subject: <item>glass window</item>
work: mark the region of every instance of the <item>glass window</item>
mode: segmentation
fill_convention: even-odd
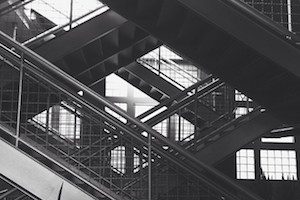
[[[154,107],[155,105],[138,104],[136,104],[135,107],[135,117],[136,117],[144,113]]]
[[[296,155],[296,151],[292,150],[261,150],[260,152],[262,173],[264,177],[269,180],[297,180],[297,176]]]
[[[166,137],[168,136],[168,127],[169,119],[166,119],[164,120],[153,127],[153,129],[160,133],[161,134]]]
[[[175,116],[176,118],[176,132],[175,139],[176,141],[180,141],[184,140],[185,141],[189,141],[195,137],[193,136],[194,130],[194,125],[185,119],[176,114]],[[179,117],[180,119],[180,130],[179,127]]]
[[[240,149],[236,154],[236,155],[237,179],[255,179],[255,171],[254,154],[254,150],[250,149]]]
[[[121,122],[126,123],[127,123],[127,120],[123,117],[112,110],[110,108],[106,107],[105,106],[105,111],[110,114],[114,117],[121,121]],[[113,103],[116,105],[122,109],[122,110],[127,111],[127,104],[125,103]]]
[[[295,138],[293,136],[289,136],[287,137],[271,138],[261,138],[261,141],[265,143],[295,143]]]
[[[48,126],[51,134],[56,134],[63,138],[71,139],[71,140],[80,138],[80,133],[81,119],[74,114],[75,110],[64,102],[61,103],[65,107],[57,105],[56,105],[52,107],[49,109]],[[44,111],[39,114],[33,117],[29,122],[33,124],[41,129],[45,130],[47,126],[47,111]],[[53,116],[56,115],[55,119],[54,120]],[[78,111],[77,114],[79,114]]]
[[[126,97],[127,95],[127,91],[129,83],[128,83],[124,80],[115,74],[112,74],[106,77],[106,96],[113,97]]]
[[[126,163],[125,154],[125,148],[124,146],[120,146],[118,147],[117,147],[111,151],[111,166],[114,168],[112,169],[118,173],[123,174],[125,173],[125,161]]]
[[[237,118],[247,114],[248,113],[254,110],[252,109],[254,108],[249,108],[249,109],[245,107],[237,107],[235,113],[235,117]]]
[[[120,174],[124,174],[126,171],[126,155],[125,153],[126,149],[124,146],[120,146],[115,148],[111,151],[111,166],[112,166],[114,171]],[[138,155],[136,154],[134,154],[134,158],[133,162],[134,166],[133,172],[135,173],[139,171],[140,169],[140,159]],[[139,153],[139,149],[138,151],[135,147],[134,150],[138,153]]]

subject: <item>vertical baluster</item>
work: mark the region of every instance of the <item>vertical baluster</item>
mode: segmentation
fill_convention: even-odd
[[[50,116],[48,115],[52,114],[50,112],[51,107],[50,109],[50,100],[51,96],[50,98],[51,95],[49,91],[47,99],[47,104],[46,119],[46,144],[49,142],[49,127],[50,129],[49,124]],[[46,146],[47,149],[48,145],[46,145]]]
[[[158,71],[160,75],[161,72],[161,47],[159,47],[158,50]]]
[[[152,166],[151,161],[151,155],[152,141],[152,137],[150,133],[148,133],[148,200],[151,200],[152,196],[151,190],[152,188],[152,182],[151,184],[152,179],[151,170]]]
[[[72,29],[73,15],[73,0],[70,0],[70,17],[69,18],[70,22],[68,23],[70,23],[69,27],[70,31]]]
[[[196,137],[198,124],[197,122],[198,120],[196,119],[198,119],[197,115],[198,117],[198,101],[199,101],[197,97],[198,90],[197,86],[194,91],[195,98],[194,105],[194,138]]]
[[[16,136],[16,142],[15,144],[17,148],[18,146],[20,134],[21,115],[22,98],[23,79],[23,75],[24,61],[24,55],[25,54],[21,53],[20,64],[20,71],[19,80],[18,97],[18,102],[17,115],[17,119]]]
[[[292,26],[292,11],[291,4],[291,0],[287,0],[287,10],[288,14],[287,12],[288,18],[288,29],[291,33],[293,31]]]

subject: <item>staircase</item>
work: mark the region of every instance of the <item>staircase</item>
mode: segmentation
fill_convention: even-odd
[[[122,67],[126,66],[153,49],[158,47],[160,43],[154,38],[119,15],[111,10],[107,10],[107,11],[99,15],[76,27],[62,35],[40,45],[33,47],[34,51],[43,57],[52,62],[71,75],[83,83],[92,87],[96,88],[98,81]]]
[[[148,190],[143,187],[133,190],[125,191],[121,188],[127,182],[136,178],[129,173],[121,174],[112,168],[107,151],[102,152],[101,157],[91,157],[94,152],[90,152],[94,147],[98,148],[103,146],[93,146],[93,142],[106,136],[112,133],[112,137],[121,139],[121,144],[128,148],[132,144],[140,153],[148,150],[155,161],[160,159],[164,162],[168,162],[194,177],[201,186],[196,183],[196,187],[200,187],[217,198],[224,196],[229,199],[238,199],[237,195],[244,195],[245,199],[261,199],[235,183],[219,172],[203,163],[181,147],[165,138],[145,124],[127,115],[120,109],[116,107],[81,83],[68,75],[64,72],[26,48],[19,45],[1,33],[1,39],[19,51],[21,51],[34,63],[25,62],[27,78],[34,82],[37,81],[42,84],[45,89],[48,93],[57,97],[59,102],[64,102],[71,111],[81,117],[83,127],[79,142],[75,137],[69,139],[74,140],[74,145],[67,150],[61,149],[59,145],[50,143],[46,141],[42,144],[38,144],[27,136],[34,133],[27,128],[32,125],[29,121],[21,120],[20,126],[12,124],[21,131],[21,138],[16,137],[21,147],[23,143],[30,144],[45,154],[50,158],[59,157],[55,159],[62,169],[69,171],[62,174],[80,185],[85,178],[81,178],[78,182],[79,176],[74,179],[69,175],[80,175],[84,177],[88,174],[90,184],[101,184],[96,188],[102,188],[101,193],[112,199],[124,198],[134,199],[140,191],[142,196]],[[1,46],[1,54],[8,60],[10,65],[19,66],[19,56],[13,52],[8,48]],[[85,149],[89,147],[89,165],[82,165],[81,159],[88,157],[83,150],[84,157],[78,156],[72,157],[77,148]],[[126,119],[128,123],[124,123],[115,118],[101,109],[105,107],[109,108]],[[135,133],[141,130],[147,132],[154,138],[151,147],[151,151],[149,151],[147,138],[140,134]],[[26,105],[22,105],[21,113],[32,112]],[[116,144],[109,136],[110,148],[114,148]],[[78,89],[83,91],[83,97],[77,94]],[[24,148],[27,154],[33,152],[27,148]],[[87,188],[90,193],[94,194],[96,193]],[[67,87],[72,84],[73,90]],[[41,67],[38,68],[33,64],[37,64]],[[12,137],[4,137],[7,140]],[[50,128],[46,126],[46,131]],[[27,90],[24,88],[25,95]],[[41,157],[38,154],[36,158]],[[75,172],[77,170],[83,173]],[[44,161],[44,164],[49,162]]]
[[[125,80],[132,84],[134,86],[140,89],[148,95],[156,100],[160,102],[164,102],[168,97],[175,97],[183,91],[178,88],[164,79],[160,77],[151,71],[140,64],[136,62],[126,67],[121,69],[117,71],[117,74]],[[200,103],[198,105],[199,113],[198,111],[199,116],[199,120],[203,123],[208,121],[212,121],[219,117],[219,114],[207,105]],[[186,118],[193,124],[191,117]],[[193,110],[195,108],[188,107],[187,109]],[[188,114],[186,112],[186,117]]]
[[[300,60],[298,45],[299,41],[297,37],[261,14],[251,7],[240,1],[222,1],[214,0],[207,2],[192,0],[186,0],[142,1],[132,0],[124,2],[117,0],[103,0],[109,7],[135,23],[191,61],[197,66],[203,66],[210,72],[218,76],[254,100],[268,109],[274,114],[291,123],[299,123],[299,112],[299,78],[300,72],[298,66]]]

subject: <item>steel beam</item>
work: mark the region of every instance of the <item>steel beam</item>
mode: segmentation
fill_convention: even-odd
[[[90,42],[99,38],[111,31],[119,27],[128,20],[122,17],[113,11],[109,10],[92,19],[72,29],[68,33],[46,43],[35,50],[35,52],[50,61],[56,61],[60,59],[64,56],[84,46]]]

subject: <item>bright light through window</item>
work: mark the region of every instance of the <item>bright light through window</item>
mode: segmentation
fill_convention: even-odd
[[[242,149],[236,153],[236,159],[237,175],[237,179],[255,179],[255,174],[254,155],[254,150],[250,149]]]
[[[62,25],[68,23],[70,19],[70,10],[71,0],[35,0],[25,6],[25,12],[27,15],[29,19],[34,19],[35,16],[32,14],[31,10],[34,10],[51,21],[57,25]],[[96,0],[73,0],[73,19],[74,19],[83,15],[93,10],[98,7],[103,6],[103,5],[100,1]],[[109,8],[107,7],[96,12],[77,23],[82,23],[87,20],[103,12]]]
[[[297,180],[297,173],[296,156],[296,152],[293,150],[262,150],[260,151],[261,161],[261,166],[263,174],[267,180]]]
[[[110,114],[114,117],[121,121],[121,122],[126,123],[127,123],[127,120],[123,117],[109,108],[107,107],[105,107],[105,111]],[[120,108],[125,111],[127,111],[127,104],[125,103],[113,103],[116,105]]]
[[[120,174],[124,174],[126,171],[126,149],[124,146],[120,146],[115,148],[111,151],[111,166],[112,166],[114,171]],[[133,167],[134,167],[133,172],[135,173],[139,171],[140,169],[140,159],[138,155],[136,154],[134,154]],[[140,152],[135,148],[133,149],[138,152]]]

